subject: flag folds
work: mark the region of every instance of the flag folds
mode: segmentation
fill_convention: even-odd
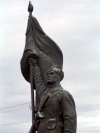
[[[45,33],[41,27],[39,23],[35,17],[31,16],[29,16],[27,28],[26,35],[26,42],[25,47],[22,58],[20,64],[21,62],[21,70],[24,77],[29,83],[30,81],[30,68],[28,63],[29,57],[34,58],[34,56],[38,57],[38,63],[40,67],[42,74],[43,77],[46,84],[46,79],[48,68],[49,70],[52,66],[56,66],[61,69],[62,69],[63,63],[63,55],[61,50],[57,44],[48,36]]]

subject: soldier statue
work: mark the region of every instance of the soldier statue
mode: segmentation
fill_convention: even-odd
[[[39,23],[36,18],[32,16],[33,7],[30,1],[29,4],[29,8],[28,6],[29,16],[26,34],[26,42],[25,47],[22,58],[21,59],[21,71],[26,81],[28,81],[31,85],[31,93],[32,113],[32,125],[30,130],[29,133],[36,133],[34,132],[41,133],[76,133],[76,128],[77,118],[75,104],[72,96],[68,91],[63,89],[60,84],[64,76],[64,73],[62,69],[63,67],[63,55],[61,50],[57,44],[48,36],[46,34],[41,27]],[[36,102],[36,107],[34,104],[34,99]],[[36,90],[36,96],[34,93]]]
[[[46,90],[46,87],[41,74],[41,71],[37,62],[36,59],[30,59],[30,60],[33,64],[33,70],[34,80],[37,92],[38,93],[39,91],[41,97],[40,104],[37,111],[36,118],[35,122],[30,131],[30,133],[33,133],[33,130],[37,130],[38,132],[39,133],[76,133],[76,113],[75,104],[73,98],[69,92],[65,90],[61,87],[60,82],[63,78],[64,76],[63,71],[55,66],[52,67],[47,73],[47,81],[48,85]]]

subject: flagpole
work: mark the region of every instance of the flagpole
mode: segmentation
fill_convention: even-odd
[[[31,101],[32,115],[32,124],[33,124],[35,117],[35,111],[34,98],[34,90],[33,77],[33,66],[32,61],[29,61],[30,67],[30,78],[31,92]]]
[[[33,75],[33,66],[32,61],[29,61],[30,67],[30,78],[31,92],[31,100],[32,114],[32,124],[34,124],[35,116],[35,111],[34,98],[34,88]],[[32,5],[31,1],[29,1],[28,12],[29,12],[29,16],[32,16],[33,9],[33,5]]]

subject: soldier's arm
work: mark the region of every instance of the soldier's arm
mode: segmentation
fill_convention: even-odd
[[[33,65],[33,70],[34,82],[37,93],[37,94],[39,97],[40,98],[41,98],[43,94],[46,89],[46,87],[43,79],[39,65],[37,63],[36,59],[31,59],[28,61],[31,61]]]
[[[72,97],[69,93],[65,92],[63,92],[62,96],[61,101],[63,112],[63,119],[64,129],[63,133],[76,133],[76,123],[77,119],[75,105],[74,101]]]

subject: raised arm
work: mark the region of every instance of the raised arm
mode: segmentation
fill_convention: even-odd
[[[37,99],[39,105],[40,101],[40,100],[43,94],[46,89],[46,87],[44,81],[42,77],[41,71],[36,59],[31,59],[28,61],[31,61],[33,65],[33,72],[34,84],[35,84]]]

